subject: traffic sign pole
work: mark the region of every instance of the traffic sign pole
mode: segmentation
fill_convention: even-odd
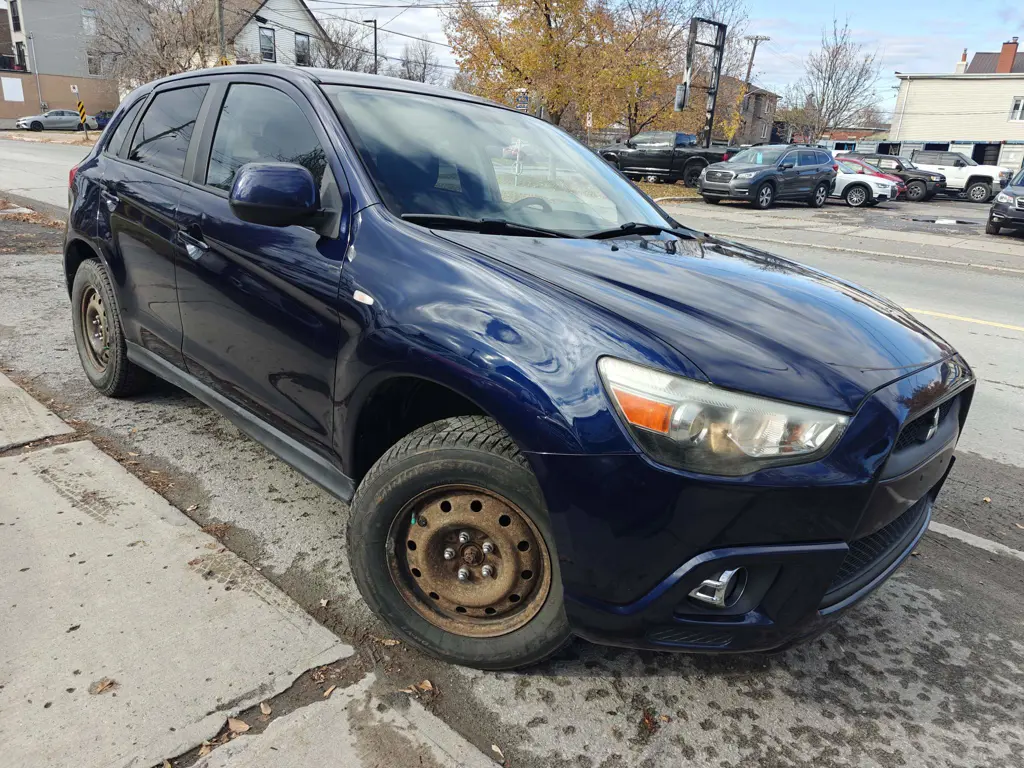
[[[86,140],[89,138],[88,133],[87,116],[85,106],[80,96],[77,101],[77,109],[80,119],[80,124],[84,129]],[[79,96],[78,86],[73,83],[70,87],[73,94]]]

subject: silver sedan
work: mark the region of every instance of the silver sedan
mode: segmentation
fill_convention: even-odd
[[[16,123],[16,128],[37,131],[46,129],[55,130],[77,130],[80,123],[79,113],[75,110],[61,109],[55,109],[39,115],[28,116],[19,118]],[[97,130],[98,126],[95,117],[87,115],[86,124],[90,130]]]

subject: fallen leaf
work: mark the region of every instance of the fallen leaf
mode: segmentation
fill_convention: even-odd
[[[991,503],[991,498],[989,497],[985,497],[982,499],[983,503]]]
[[[415,686],[419,690],[423,692],[429,692],[434,690],[434,686],[432,684],[429,680],[425,679]]]
[[[212,746],[207,742],[203,742],[199,750],[198,755],[200,757],[207,755],[212,751]]]
[[[202,558],[201,557],[197,557],[187,563],[189,566],[193,566],[197,565],[202,562]]]
[[[919,552],[916,550],[911,553],[912,558],[913,557],[917,557],[919,556]]]
[[[321,607],[322,607],[326,608],[329,602],[329,599],[325,598],[319,601]]]
[[[671,722],[671,717],[667,715],[663,714],[659,716],[662,722],[669,723]]]
[[[140,455],[139,453],[135,452],[129,452],[128,455],[134,457],[136,457]]]
[[[407,688],[400,689],[399,693],[400,692],[408,694],[415,694],[416,690],[415,689],[411,687],[407,687]]]
[[[213,549],[217,549],[220,545],[216,542],[210,542],[205,545],[205,548],[213,550]]]
[[[399,645],[400,641],[396,639],[387,638],[380,640],[381,644],[387,647],[393,647]]]
[[[198,509],[200,505],[196,504],[193,504],[186,508],[185,512],[192,512]]]
[[[228,718],[228,727],[230,732],[235,733],[243,733],[249,730],[250,726],[242,720],[234,718]]]
[[[268,703],[264,701],[260,703],[260,710],[263,715],[269,715],[272,713],[272,709]]]
[[[1024,529],[1024,525],[1023,525],[1020,523],[1015,523],[1016,527],[1020,529]]]
[[[336,688],[338,686],[334,685],[332,685],[328,688],[327,688],[323,695],[323,698],[328,698],[333,692]]]
[[[492,751],[496,753],[503,762],[505,757],[502,751],[496,744],[492,744],[491,747]]]
[[[105,691],[112,689],[119,684],[114,679],[105,677],[93,683],[89,688],[89,693],[94,695],[102,693]]]
[[[167,760],[165,759],[163,762],[162,768],[172,768],[172,767],[171,763]]]

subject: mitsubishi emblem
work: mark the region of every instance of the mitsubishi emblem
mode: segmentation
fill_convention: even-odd
[[[926,441],[931,439],[937,431],[940,420],[940,411],[937,407],[932,414],[931,422],[929,425],[925,438]]]

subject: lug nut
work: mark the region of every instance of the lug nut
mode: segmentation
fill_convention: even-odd
[[[457,577],[459,581],[468,581],[470,577],[470,570],[466,567],[461,567],[458,571]]]
[[[456,554],[455,550],[451,548],[446,548],[443,553],[443,556],[446,561],[449,561],[455,558]]]
[[[484,565],[481,570],[482,575],[485,577],[492,577],[494,574],[494,569],[489,565]]]
[[[469,542],[471,537],[469,531],[462,531],[459,535],[458,539],[461,544],[465,544]]]
[[[486,540],[482,545],[482,550],[484,554],[490,554],[494,552],[495,548],[492,542]]]

